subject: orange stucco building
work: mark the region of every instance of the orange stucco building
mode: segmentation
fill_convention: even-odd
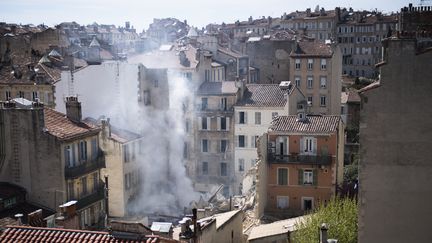
[[[314,208],[319,204],[327,202],[336,192],[337,185],[343,181],[343,160],[344,128],[340,116],[309,115],[302,119],[297,116],[281,116],[274,119],[266,135],[266,156],[264,156],[267,172],[266,190],[267,196],[260,198],[265,198],[265,209],[266,213],[282,215],[286,217],[300,215]]]

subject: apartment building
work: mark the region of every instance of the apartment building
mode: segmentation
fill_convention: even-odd
[[[80,228],[104,228],[105,208],[105,190],[100,170],[105,167],[105,155],[99,148],[99,141],[98,136],[100,129],[81,120],[81,106],[76,97],[68,97],[66,101],[66,114],[60,113],[48,108],[44,108],[43,104],[22,99],[16,99],[1,104],[0,115],[0,161],[1,167],[0,180],[10,182],[27,189],[29,200],[52,209],[57,209],[59,205],[71,201],[76,201],[76,205]]]
[[[288,90],[283,89],[277,84],[247,84],[244,93],[243,98],[236,103],[234,107],[235,119],[234,127],[235,149],[235,167],[236,183],[239,190],[237,193],[242,193],[242,182],[244,174],[256,163],[257,157],[257,139],[265,133],[266,133],[273,119],[278,116],[294,115],[297,114],[297,107],[303,105],[306,97],[292,84]]]
[[[187,147],[190,148],[186,153],[189,166],[189,176],[193,179],[196,191],[206,192],[210,191],[213,187],[224,185],[223,193],[227,196],[237,191],[234,187],[235,176],[234,171],[234,106],[241,97],[242,82],[226,81],[224,82],[204,82],[199,88],[196,94],[196,108],[195,113],[191,121],[186,124],[186,131],[195,135],[189,136],[190,140]]]
[[[306,96],[309,107],[311,113],[318,114],[336,115],[340,114],[341,106],[340,104],[342,64],[342,57],[339,47],[330,44],[326,44],[307,41],[298,41],[290,54],[290,79],[301,91]]]
[[[267,195],[259,195],[260,204],[265,206],[265,212],[269,214],[276,214],[280,216],[289,217],[301,215],[330,200],[336,193],[337,187],[343,180],[343,160],[344,126],[339,116],[315,115],[308,115],[302,118],[296,115],[276,117],[269,128],[268,133],[264,134],[266,143],[262,145],[260,160],[266,164],[267,170],[266,180],[259,183],[265,183]]]

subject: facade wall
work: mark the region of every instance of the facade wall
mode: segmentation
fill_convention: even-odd
[[[309,102],[312,98],[312,105],[310,108],[310,112],[317,114],[337,115],[340,114],[341,71],[341,57],[339,48],[335,47],[332,58],[311,57],[307,58],[295,58],[291,57],[290,70],[290,79],[293,85],[295,85],[296,79],[300,79],[300,85],[298,87],[306,97]],[[296,59],[300,60],[300,69],[296,71],[295,64]],[[312,70],[308,70],[308,60],[313,60],[313,65]],[[321,61],[322,59],[326,60],[326,69],[321,69]],[[321,78],[326,78],[326,83],[325,87],[321,87]],[[325,105],[321,105],[321,97],[325,95]],[[308,86],[308,78],[312,78],[312,86]]]
[[[234,141],[233,137],[234,123],[234,114],[232,106],[237,102],[237,95],[228,95],[226,96],[196,96],[196,103],[197,110],[193,118],[192,128],[194,136],[190,137],[194,140],[189,154],[190,160],[194,165],[189,168],[189,174],[196,179],[195,188],[199,191],[209,191],[213,187],[217,187],[222,184],[226,186],[229,193],[235,192],[234,183],[235,176],[234,163]],[[227,130],[220,129],[218,121],[222,117],[227,118],[226,122]],[[220,105],[222,98],[227,98],[227,110],[222,110]],[[208,98],[208,105],[206,109],[202,109],[201,102],[202,98]],[[225,152],[221,151],[221,140],[225,140],[227,144]],[[226,175],[222,174],[221,162],[226,164]],[[203,140],[207,140],[207,144],[208,152],[204,152],[203,147]],[[206,120],[208,128],[203,130],[202,121]],[[207,174],[203,162],[207,162]]]
[[[237,140],[235,143],[235,155],[234,159],[236,180],[237,188],[241,188],[240,182],[242,182],[244,174],[256,163],[258,157],[257,152],[257,148],[258,144],[256,139],[266,133],[271,122],[273,113],[277,113],[277,115],[287,115],[287,108],[283,107],[273,107],[275,108],[268,107],[264,108],[260,107],[247,107],[235,106],[235,122],[234,139],[238,140],[240,135],[245,137],[245,147],[240,147]],[[239,124],[239,112],[244,112],[247,118],[245,124]],[[261,120],[260,124],[256,124],[255,119],[255,113],[260,113]],[[241,194],[241,191],[237,192]]]
[[[263,40],[255,42],[246,42],[246,53],[249,57],[250,62],[250,66],[258,69],[259,71],[258,80],[254,83],[271,83],[278,84],[282,81],[290,80],[289,72],[290,66],[290,59],[289,55],[292,49],[293,41],[289,40],[278,41],[268,40]]]
[[[55,108],[55,98],[54,96],[55,90],[53,85],[44,85],[40,84],[36,85],[32,84],[0,84],[0,100],[6,101],[6,92],[9,92],[11,99],[17,98],[24,98],[28,100],[33,100],[34,94],[32,93],[36,92],[36,95],[40,102],[44,103],[45,107]],[[21,93],[21,97],[20,96]]]
[[[359,194],[360,199],[359,220],[359,242],[428,242],[432,237],[432,233],[429,229],[429,223],[432,212],[430,205],[431,196],[430,177],[432,170],[430,163],[430,154],[432,131],[429,126],[432,118],[431,94],[432,86],[432,73],[430,72],[432,52],[416,53],[417,42],[413,39],[394,39],[384,43],[386,47],[384,60],[387,64],[381,66],[381,74],[380,87],[362,93],[362,104],[360,130],[360,150],[361,158],[359,172],[360,181]]]
[[[216,233],[215,242],[243,242],[243,212],[240,210],[230,219],[223,225],[218,228]]]

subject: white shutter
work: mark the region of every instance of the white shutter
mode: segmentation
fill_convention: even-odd
[[[235,123],[238,124],[240,123],[240,112],[235,112]]]
[[[221,129],[221,117],[217,117],[217,130],[220,131]]]
[[[312,148],[313,154],[316,154],[317,152],[317,138],[314,137],[312,140],[313,140],[313,147]]]
[[[202,117],[198,117],[198,124],[199,130],[202,130]]]
[[[239,135],[235,136],[235,147],[239,147],[239,136],[237,136]]]
[[[228,117],[226,117],[226,131],[229,131],[230,125],[230,118]]]
[[[249,137],[245,135],[244,137],[244,141],[245,145],[244,143],[245,146],[243,147],[247,148],[248,146],[248,142],[246,141],[248,141],[247,137]]]
[[[305,145],[306,139],[302,138],[300,140],[300,154],[303,154],[305,151]]]
[[[248,124],[247,117],[247,111],[245,111],[244,114],[244,120],[245,124]]]
[[[207,130],[211,130],[211,118],[209,117],[207,117]]]
[[[251,136],[251,147],[254,148],[255,146],[255,136]]]

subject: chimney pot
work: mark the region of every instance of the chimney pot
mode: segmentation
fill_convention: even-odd
[[[66,97],[66,113],[67,117],[73,121],[77,122],[81,122],[82,117],[81,104],[76,96],[68,96],[70,97]]]

